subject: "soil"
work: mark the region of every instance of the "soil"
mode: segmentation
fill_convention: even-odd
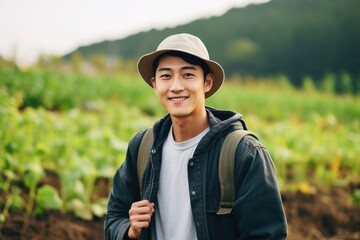
[[[327,239],[336,240],[351,240],[360,239],[360,207],[353,204],[350,193],[350,190],[345,188],[333,188],[325,190],[317,190],[317,193],[311,194],[304,194],[299,192],[295,193],[282,193],[283,202],[288,222],[289,239],[294,240],[312,239],[313,240],[323,240]]]
[[[294,193],[282,193],[283,202],[288,221],[289,239],[294,240],[321,240],[325,239],[338,240],[351,240],[360,239],[360,207],[352,204],[350,193],[354,187],[342,188],[318,189],[316,193],[306,194],[300,192]],[[103,218],[96,218],[91,221],[85,221],[78,218],[72,214],[63,214],[57,211],[50,211],[40,216],[26,216],[25,212],[13,212],[4,224],[0,224],[0,240],[43,240],[47,239],[56,240],[93,240],[104,239],[103,234]],[[59,188],[59,184],[54,174],[48,174],[44,182]],[[107,181],[101,180],[97,182],[97,187],[102,190],[107,189]],[[99,191],[96,197],[107,196],[107,191]]]

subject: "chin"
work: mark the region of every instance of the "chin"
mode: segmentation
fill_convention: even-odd
[[[170,110],[169,112],[170,116],[175,117],[179,117],[177,118],[184,117],[185,117],[189,115],[189,113],[185,111],[172,111]]]

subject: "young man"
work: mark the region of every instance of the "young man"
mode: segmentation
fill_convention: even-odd
[[[138,63],[138,70],[143,79],[153,88],[160,102],[169,114],[154,124],[153,131],[154,139],[150,153],[150,159],[143,176],[142,183],[138,182],[137,161],[139,147],[145,131],[138,132],[130,141],[125,161],[115,174],[113,182],[113,189],[109,198],[107,215],[105,221],[105,239],[112,239],[226,239],[287,239],[287,224],[277,184],[273,162],[264,146],[252,136],[246,136],[240,142],[236,150],[235,165],[235,180],[234,184],[236,197],[233,209],[229,214],[217,214],[220,204],[220,187],[218,175],[219,155],[223,141],[227,134],[237,129],[246,129],[246,125],[240,114],[234,112],[218,110],[205,106],[205,100],[216,92],[224,81],[224,73],[222,67],[214,61],[210,60],[206,47],[199,38],[189,34],[177,34],[168,37],[160,43],[156,51],[141,57]]]

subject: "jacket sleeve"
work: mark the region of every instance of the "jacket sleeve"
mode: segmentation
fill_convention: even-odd
[[[139,145],[142,134],[139,133],[130,140],[126,155],[126,159],[116,172],[114,176],[112,190],[108,199],[107,212],[105,219],[104,226],[105,240],[116,240],[127,239],[127,232],[130,225],[129,216],[128,212],[133,202],[140,200],[140,193],[137,174],[137,168],[136,164]]]
[[[235,171],[236,191],[236,197],[234,209],[234,214],[236,218],[238,232],[240,233],[239,239],[274,239],[278,240],[287,238],[287,224],[280,194],[277,183],[274,164],[268,152],[260,142],[252,137],[248,136],[241,141],[237,149],[236,156]]]

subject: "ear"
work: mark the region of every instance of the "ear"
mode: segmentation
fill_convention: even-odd
[[[151,83],[153,88],[156,89],[156,82],[154,77],[151,78]]]
[[[212,87],[213,86],[214,74],[210,73],[208,74],[207,74],[205,79],[204,88],[205,93],[207,93]]]

